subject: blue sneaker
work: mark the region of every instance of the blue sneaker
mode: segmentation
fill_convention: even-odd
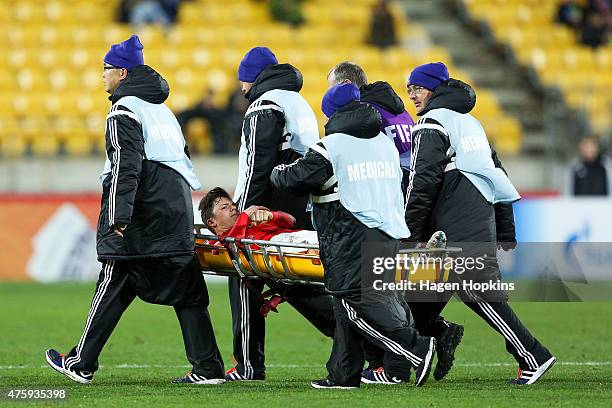
[[[93,377],[93,373],[88,371],[77,371],[69,369],[65,367],[65,355],[60,353],[54,349],[48,349],[45,354],[48,364],[55,370],[64,375],[70,379],[78,383],[84,384],[88,384],[92,382]]]
[[[386,375],[383,366],[375,369],[367,369],[362,372],[361,377],[361,382],[367,384],[378,384],[393,385],[400,384],[402,381],[394,377],[390,377],[390,378]]]
[[[529,385],[533,384],[540,378],[554,365],[556,361],[556,357],[551,357],[537,369],[533,371],[523,370],[519,369],[517,378],[509,380],[509,384],[522,385]]]
[[[358,385],[352,386],[354,385],[344,385],[336,384],[332,382],[327,378],[323,378],[325,379],[315,380],[311,382],[311,387],[318,389],[342,389],[346,390],[357,389],[360,387]]]
[[[222,384],[227,381],[223,378],[209,378],[189,372],[185,376],[173,379],[171,383],[178,384],[187,384],[208,385],[213,385]]]

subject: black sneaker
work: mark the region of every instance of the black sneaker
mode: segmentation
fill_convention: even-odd
[[[178,384],[186,384],[209,385],[213,385],[222,384],[226,382],[225,378],[207,378],[203,376],[194,374],[190,372],[185,375],[185,376],[173,379],[171,383]]]
[[[347,389],[345,390],[354,389],[358,389],[358,385],[356,386],[341,385],[332,383],[328,378],[327,378],[319,380],[315,380],[311,382],[311,386],[314,388],[321,389]]]
[[[461,342],[464,331],[464,326],[452,323],[445,322],[443,323],[447,326],[442,335],[436,338],[437,360],[433,376],[436,381],[442,380],[449,372],[453,365],[454,359],[454,354],[456,349]]]
[[[418,387],[422,386],[427,380],[430,372],[434,354],[436,349],[436,342],[435,338],[431,337],[430,339],[428,351],[420,364],[415,371],[416,378],[415,381],[415,385]]]
[[[84,384],[88,384],[92,382],[93,378],[93,373],[88,371],[77,371],[66,368],[65,363],[65,355],[61,354],[57,351],[53,349],[48,349],[45,354],[46,359],[48,363],[53,369],[67,377],[72,380],[78,383]]]
[[[533,384],[540,378],[554,365],[556,361],[556,357],[551,357],[537,369],[533,371],[523,370],[519,369],[517,378],[510,380],[509,383],[517,385],[529,385]]]

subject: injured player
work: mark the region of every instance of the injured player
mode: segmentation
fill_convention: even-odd
[[[203,222],[219,237],[220,241],[227,237],[261,240],[302,244],[318,244],[318,239],[315,231],[294,229],[295,219],[292,215],[278,211],[272,211],[265,207],[259,206],[251,206],[243,212],[238,212],[237,207],[227,192],[220,187],[216,187],[208,192],[202,199],[199,206]],[[297,253],[318,254],[318,250],[309,250],[293,247],[281,247],[284,253]]]
[[[251,206],[243,212],[238,212],[237,207],[227,192],[220,187],[216,187],[208,192],[202,199],[199,206],[203,222],[216,234],[221,241],[227,237],[318,245],[317,233],[313,231],[294,229],[295,218],[289,214],[278,211],[273,211],[261,206]],[[330,295],[326,293],[322,287],[310,287],[303,285],[291,285],[265,280],[271,289],[261,296],[260,313],[265,317],[270,310],[277,312],[276,308],[278,304],[285,300],[317,328],[324,336],[333,337],[335,327],[335,323]],[[318,255],[319,251],[283,246],[282,250],[286,253],[302,253]],[[271,295],[269,299],[264,298]]]

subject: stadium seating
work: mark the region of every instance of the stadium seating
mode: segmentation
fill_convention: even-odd
[[[603,46],[596,50],[578,44],[576,35],[573,30],[554,21],[558,4],[558,0],[515,0],[511,1],[493,0],[463,0],[469,12],[476,18],[487,22],[496,38],[510,45],[521,64],[533,67],[545,85],[560,88],[569,106],[586,111],[593,133],[603,136],[610,136],[612,132],[612,47]]]
[[[448,64],[454,76],[470,82],[470,77],[454,68],[446,50],[433,46],[420,25],[405,20],[397,4],[393,3],[392,8],[401,41],[419,51],[411,54],[401,46],[390,47],[384,51],[366,44],[370,13],[374,0],[311,0],[304,3],[305,24],[298,29],[271,21],[265,2],[246,0],[223,1],[195,0],[181,4],[177,23],[171,28],[146,26],[136,30],[143,43],[146,62],[156,68],[170,83],[171,93],[167,104],[178,112],[194,103],[209,90],[214,90],[214,102],[222,106],[237,84],[236,68],[243,54],[253,45],[265,45],[272,48],[281,62],[291,62],[304,73],[304,94],[319,116],[322,129],[324,119],[319,107],[322,96],[327,88],[326,75],[331,67],[342,60],[352,60],[363,65],[371,80],[389,81],[406,103],[407,110],[414,116],[415,112],[405,90],[405,81],[414,65],[440,60]],[[0,41],[8,45],[0,49],[0,155],[5,156],[69,154],[86,155],[103,151],[104,116],[110,106],[102,87],[102,59],[110,44],[126,40],[133,31],[131,27],[113,22],[117,1],[97,0],[8,0],[0,3]],[[494,95],[485,89],[477,89],[478,99],[475,115],[481,120],[499,150],[515,153],[521,146],[521,129],[516,120],[502,112]],[[208,152],[212,147],[207,125],[196,122],[185,132],[196,151]],[[612,58],[604,54],[600,59],[608,63]]]

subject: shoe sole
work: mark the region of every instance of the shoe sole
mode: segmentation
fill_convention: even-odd
[[[45,353],[46,360],[51,367],[52,368],[75,382],[82,384],[87,384],[91,383],[92,380],[90,380],[84,379],[76,375],[69,370],[59,367],[53,363],[48,353],[49,351],[48,349]]]
[[[450,341],[451,345],[451,350],[444,350],[439,343],[437,346],[438,351],[448,352],[444,359],[445,363],[441,362],[439,358],[434,371],[434,379],[438,381],[442,380],[450,371],[453,365],[454,361],[454,354],[456,349],[459,345],[461,343],[464,332],[464,328],[462,325],[458,325],[455,330]]]
[[[358,389],[358,387],[344,386],[322,386],[311,382],[311,386],[316,389],[336,389],[351,390]]]
[[[361,377],[361,382],[365,384],[372,384],[391,385],[397,385],[401,383],[388,382],[376,381],[374,381],[370,380],[363,377]]]
[[[231,375],[225,375],[225,378],[224,378],[226,382],[265,382],[265,378],[261,379],[257,379],[237,378],[231,378]]]
[[[543,365],[539,367],[535,374],[530,378],[528,382],[523,385],[529,385],[533,384],[547,372],[554,365],[556,361],[556,357],[551,357],[550,359],[546,361]]]
[[[433,357],[434,352],[435,354],[436,347],[435,342],[435,338],[431,337],[430,342],[429,349],[423,361],[424,367],[420,377],[415,380],[415,385],[418,387],[422,386],[426,381],[429,375],[431,368]]]
[[[223,384],[227,381],[224,379],[206,379],[208,380],[203,380],[197,381],[191,384],[200,385],[216,385]]]

